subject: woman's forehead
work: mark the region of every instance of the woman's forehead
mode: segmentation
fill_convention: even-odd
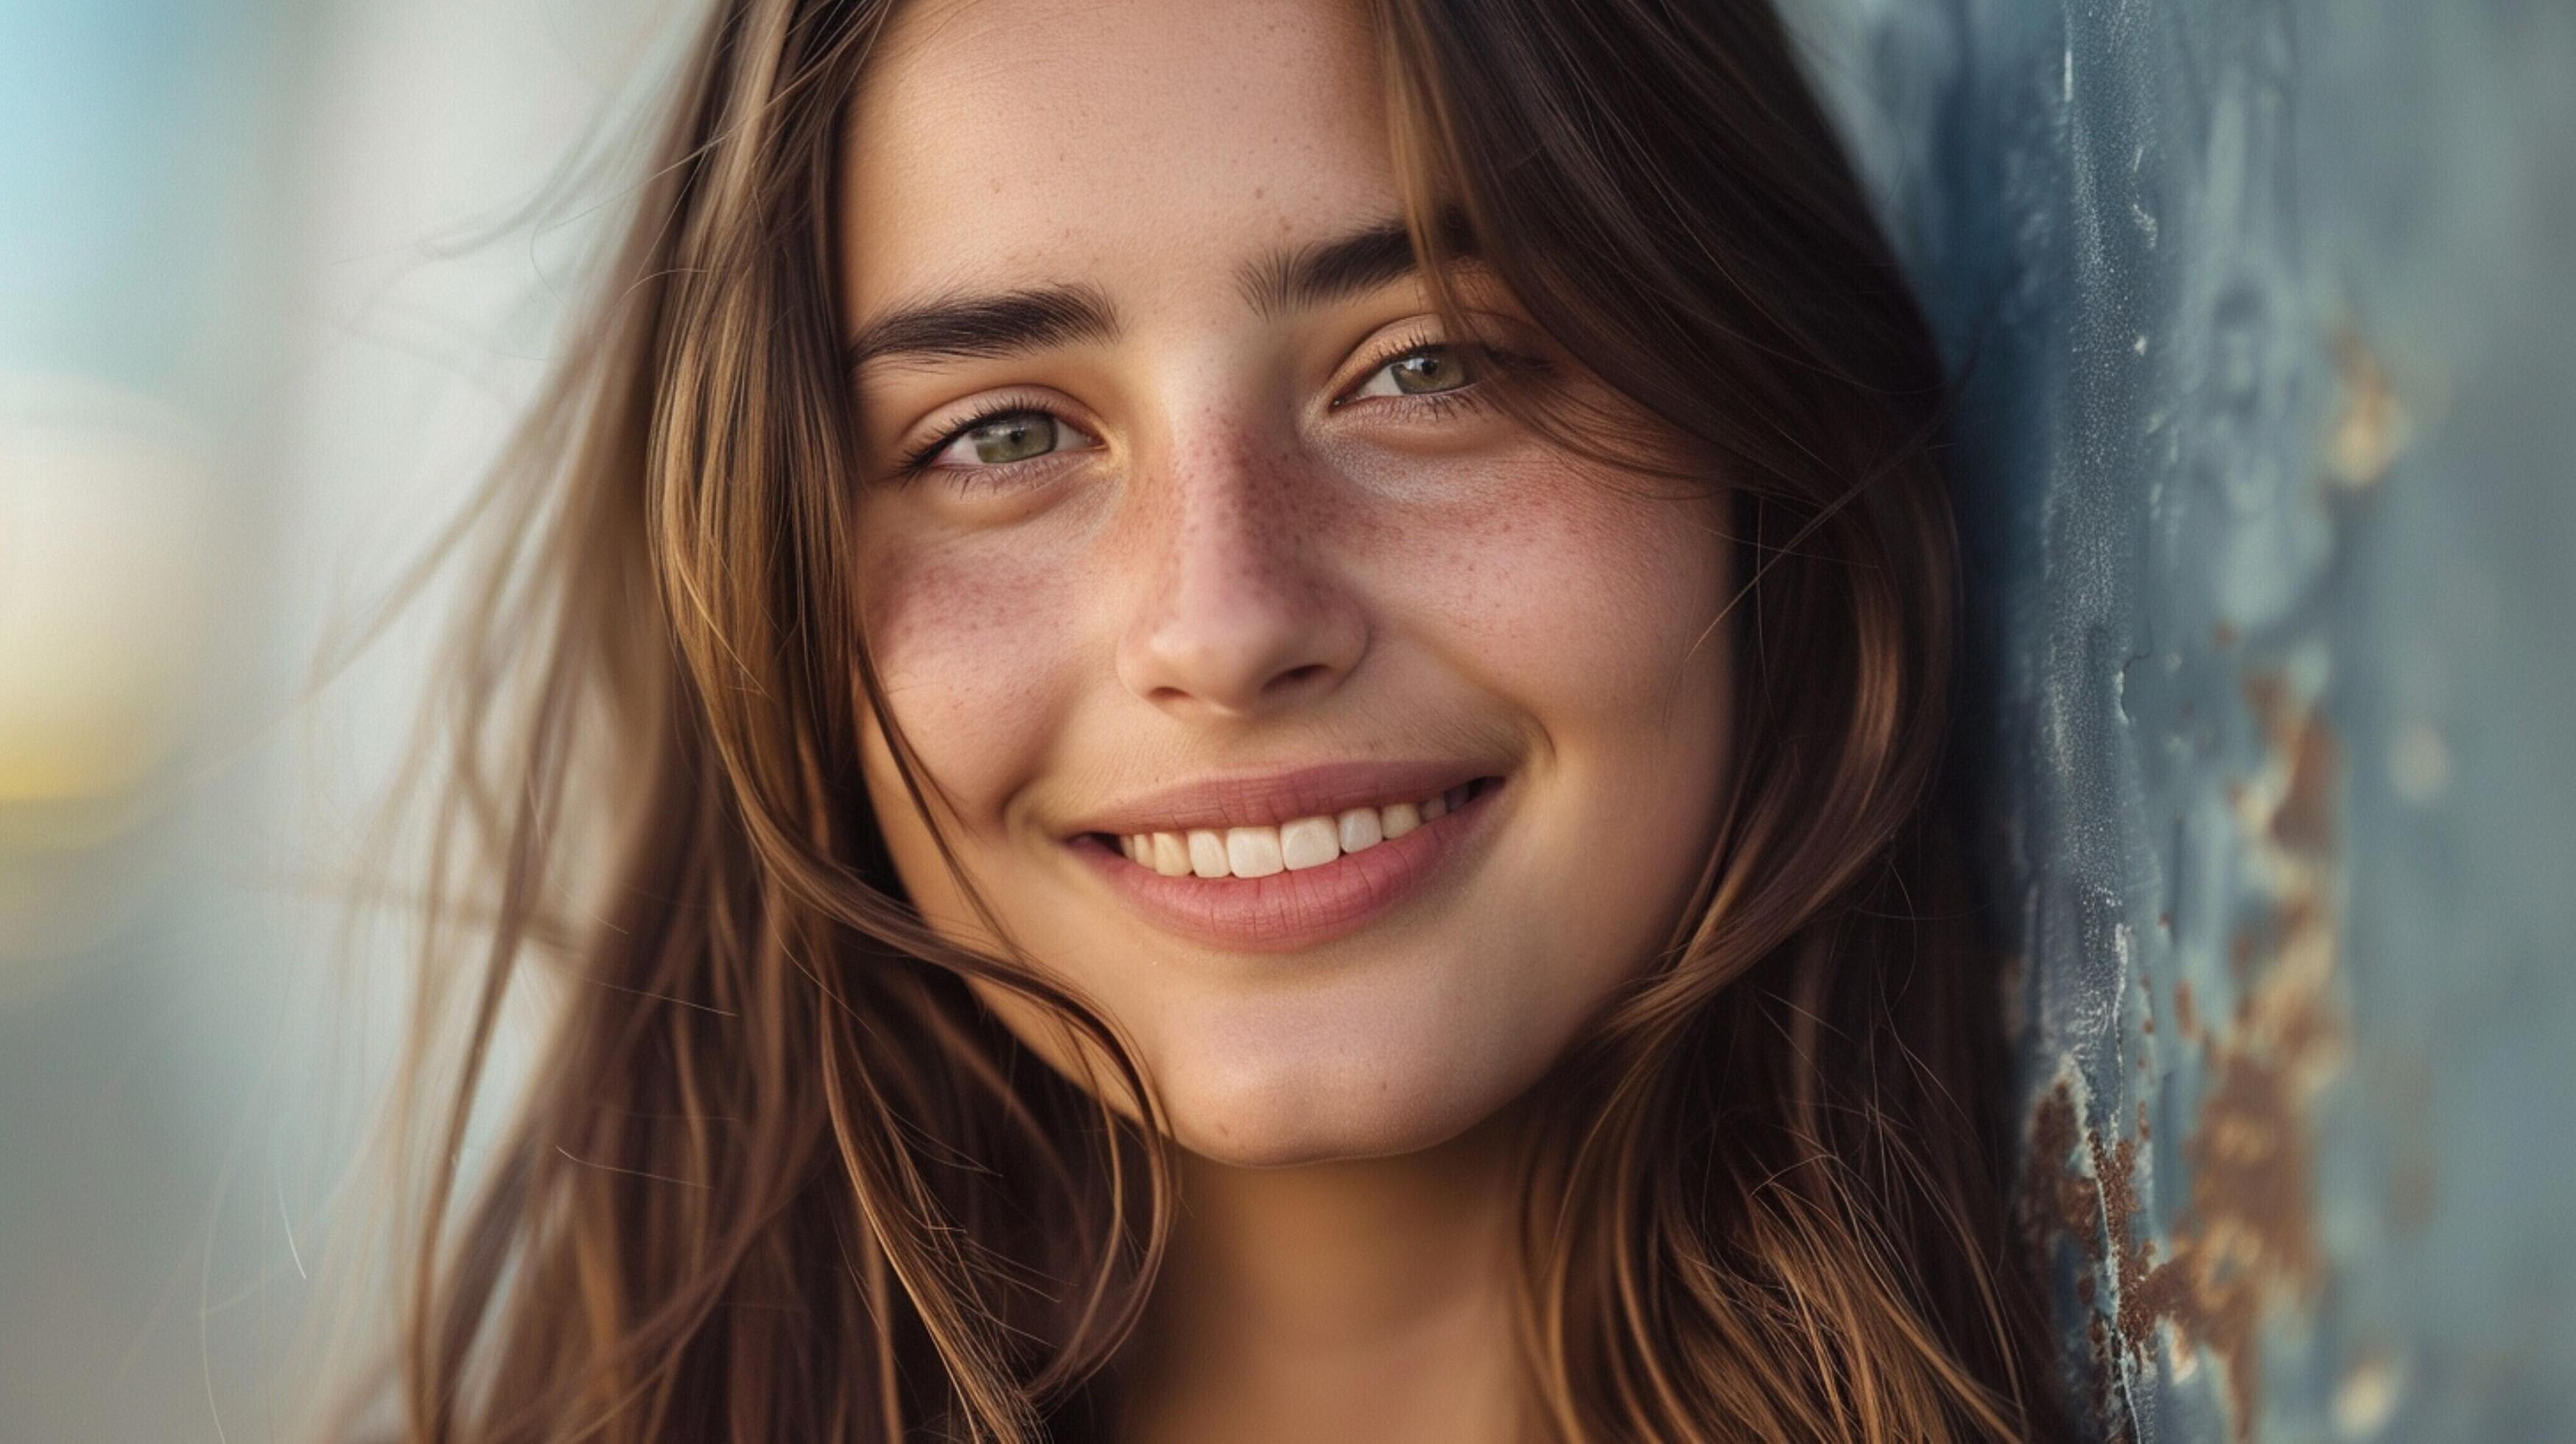
[[[1332,236],[1397,209],[1382,90],[1364,11],[1354,0],[925,0],[899,8],[863,74],[842,165],[842,293],[854,313],[918,292],[1077,282],[1147,305],[1154,290],[1231,277],[1247,257]]]

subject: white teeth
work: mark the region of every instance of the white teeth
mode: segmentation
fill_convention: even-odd
[[[1236,877],[1257,878],[1272,875],[1284,870],[1284,862],[1278,830],[1268,827],[1238,827],[1229,829],[1225,835],[1226,854],[1232,872]]]
[[[1348,809],[1335,816],[1302,817],[1276,828],[1259,826],[1136,834],[1118,837],[1119,848],[1131,861],[1171,878],[1193,873],[1203,879],[1268,877],[1282,871],[1311,869],[1407,834],[1461,806],[1473,788],[1471,783],[1417,802]]]
[[[1338,844],[1341,852],[1350,853],[1366,849],[1380,842],[1383,836],[1378,808],[1364,808],[1346,810],[1337,818]]]
[[[1230,870],[1228,851],[1224,839],[1212,830],[1192,830],[1187,833],[1187,848],[1192,871],[1201,878],[1220,878],[1228,875]]]
[[[1381,814],[1381,828],[1383,839],[1390,840],[1401,838],[1421,825],[1422,819],[1420,811],[1414,804],[1401,803],[1384,807]]]
[[[1291,870],[1307,869],[1334,861],[1341,852],[1335,821],[1324,816],[1293,820],[1279,829],[1280,851],[1285,867]]]

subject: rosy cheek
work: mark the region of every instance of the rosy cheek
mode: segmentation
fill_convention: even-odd
[[[1390,559],[1375,569],[1429,633],[1491,683],[1549,717],[1595,712],[1609,719],[1712,669],[1716,649],[1700,641],[1723,605],[1724,552],[1715,505],[1704,497],[1644,496],[1634,484],[1592,473],[1557,456],[1531,449],[1459,476],[1451,497],[1413,505],[1380,521],[1371,549]]]
[[[916,547],[893,538],[871,548],[870,582],[863,603],[871,648],[890,710],[922,762],[957,803],[969,828],[991,821],[994,808],[1041,766],[1064,698],[1076,681],[1068,661],[1079,652],[1074,608],[1068,605],[1076,571],[1050,549],[1012,546],[1010,537],[974,538]]]

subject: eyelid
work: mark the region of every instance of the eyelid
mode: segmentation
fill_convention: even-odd
[[[893,475],[908,480],[935,470],[986,472],[1040,462],[1065,453],[1055,452],[1014,462],[989,463],[968,467],[935,467],[933,460],[975,428],[1017,414],[1042,414],[1096,446],[1102,441],[1094,428],[1069,416],[1067,407],[1040,394],[1005,392],[976,404],[956,421],[943,427],[924,443],[905,448],[896,462]]]
[[[1335,389],[1327,403],[1328,409],[1338,408],[1357,398],[1356,393],[1391,365],[1412,355],[1447,344],[1434,329],[1415,321],[1396,329],[1394,341],[1364,347],[1367,358],[1355,367],[1349,379]]]
[[[1362,364],[1349,382],[1336,390],[1326,408],[1337,409],[1361,399],[1420,401],[1433,396],[1458,396],[1473,389],[1486,374],[1504,367],[1532,365],[1533,359],[1488,342],[1452,340],[1435,328],[1412,322],[1413,329],[1397,333],[1403,338],[1371,351],[1371,358]],[[1363,398],[1355,394],[1393,364],[1418,354],[1438,350],[1449,350],[1464,358],[1471,369],[1468,382],[1448,392],[1417,393],[1399,397]]]
[[[1388,329],[1395,338],[1369,349],[1369,357],[1325,404],[1329,410],[1363,399],[1419,403],[1442,397],[1464,398],[1490,370],[1509,367],[1547,368],[1538,357],[1479,340],[1452,340],[1429,318],[1419,318]],[[905,449],[895,464],[893,476],[909,481],[934,469],[984,473],[1040,463],[1082,448],[1071,448],[1021,460],[962,467],[932,467],[931,461],[975,428],[1017,413],[1043,414],[1096,446],[1105,445],[1097,428],[1074,417],[1075,409],[1045,391],[1003,391],[978,404],[924,442]],[[1468,382],[1452,391],[1389,397],[1362,398],[1353,394],[1389,366],[1416,354],[1441,349],[1456,351],[1475,369]]]

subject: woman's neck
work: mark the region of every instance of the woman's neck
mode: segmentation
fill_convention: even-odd
[[[1495,1118],[1444,1145],[1392,1158],[1250,1170],[1187,1158],[1172,1249],[1127,1369],[1132,1440],[1444,1440],[1505,1441],[1524,1435],[1514,1321],[1516,1180],[1507,1126]]]

